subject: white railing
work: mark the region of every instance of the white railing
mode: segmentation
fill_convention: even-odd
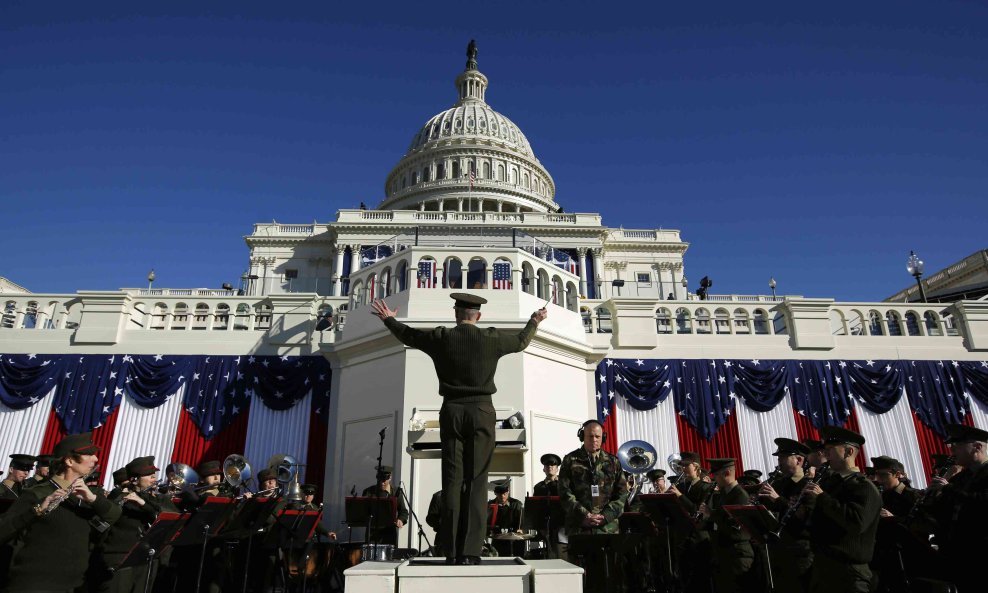
[[[78,326],[81,314],[81,305],[76,295],[53,294],[11,294],[0,295],[0,329],[52,330],[59,329],[73,329]]]
[[[162,289],[134,288],[123,288],[122,291],[128,294],[139,296],[237,296],[237,290],[197,288],[179,289],[160,288]]]
[[[491,211],[477,212],[449,210],[440,211],[418,210],[371,210],[350,209],[338,211],[337,222],[344,223],[376,222],[387,221],[397,224],[408,224],[435,223],[458,224],[466,223],[503,226],[507,222],[520,226],[531,225],[600,226],[602,220],[598,214],[586,213],[513,212],[501,212]],[[453,198],[446,198],[447,205],[455,205]],[[678,231],[661,231],[665,233],[673,233],[678,241]]]

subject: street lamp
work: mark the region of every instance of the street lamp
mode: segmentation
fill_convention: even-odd
[[[927,298],[921,280],[924,269],[924,263],[911,249],[910,255],[907,261],[907,272],[915,278],[919,289],[920,297],[921,302],[926,302]]]
[[[152,288],[153,283],[156,277],[154,270],[155,269],[150,269],[152,270],[148,273],[147,278],[149,284],[148,288],[149,292]]]
[[[687,278],[684,273],[681,281],[681,285],[683,289],[683,293],[684,295],[683,300],[688,300],[689,296],[688,289],[688,282]]]
[[[769,286],[772,292],[772,295],[773,301],[777,300],[776,295],[776,290],[777,284],[774,278],[775,277],[771,277],[769,282]]]

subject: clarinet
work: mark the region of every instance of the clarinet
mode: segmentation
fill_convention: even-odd
[[[782,538],[780,537],[787,524],[803,504],[806,499],[802,491],[794,503],[789,506],[780,518],[778,528],[775,532],[771,532],[771,536],[776,539]],[[814,478],[808,480],[808,484],[819,484],[822,479],[829,470],[829,463],[824,463],[819,468]]]
[[[920,508],[922,508],[933,489],[931,484],[916,500],[907,516],[907,521],[914,520]],[[956,462],[955,456],[950,456],[945,460],[944,464],[935,470],[933,474],[933,478],[941,478],[945,477],[947,473]]]

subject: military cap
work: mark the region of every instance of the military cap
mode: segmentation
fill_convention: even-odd
[[[37,458],[34,456],[23,454],[13,454],[9,456],[11,460],[10,467],[17,470],[25,471],[29,471],[34,468],[34,464]]]
[[[749,470],[745,470],[742,475],[746,478],[755,480],[756,482],[760,480],[763,474],[763,472],[759,470],[755,469],[751,469]]]
[[[543,465],[548,466],[560,466],[562,462],[561,458],[557,455],[552,453],[548,453],[541,456],[540,461]]]
[[[454,308],[458,308],[479,310],[484,303],[485,305],[488,301],[482,297],[466,293],[458,292],[449,294],[449,297],[455,300]]]
[[[222,475],[223,473],[221,463],[218,461],[213,460],[204,462],[199,465],[196,470],[200,477],[203,478],[214,475]]]
[[[127,481],[129,476],[126,468],[120,468],[112,473],[112,477],[114,485],[118,486]]]
[[[73,454],[82,455],[88,455],[97,453],[100,448],[92,443],[92,432],[83,433],[65,436],[56,446],[53,451],[53,457],[56,459],[63,459]]]
[[[872,464],[875,470],[889,470],[897,472],[905,473],[904,465],[896,459],[884,455],[882,456],[871,458]]]
[[[825,445],[841,444],[852,445],[859,447],[865,444],[865,438],[858,433],[841,427],[833,426],[824,426],[820,431],[820,435]]]
[[[154,456],[145,456],[143,457],[137,457],[125,466],[127,473],[131,477],[141,477],[151,475],[158,471],[160,469],[154,465]]]
[[[701,461],[700,455],[698,453],[687,451],[683,451],[680,455],[683,465],[691,463],[695,463],[699,464]]]
[[[317,486],[312,484],[304,484],[301,486],[301,490],[304,495],[312,495],[314,496],[317,492]]]
[[[666,475],[666,470],[662,469],[653,469],[646,473],[646,478],[650,481],[654,481],[660,478],[664,478]]]
[[[821,451],[824,447],[822,440],[810,439],[804,439],[803,444],[812,452],[817,451]]]
[[[707,460],[710,467],[710,471],[711,473],[719,471],[725,468],[735,466],[735,458],[712,458]]]
[[[277,478],[277,473],[274,469],[270,468],[264,468],[258,472],[257,479],[260,484],[268,480],[275,479]]]
[[[393,474],[393,466],[382,465],[376,469],[377,476],[389,476]]]
[[[776,445],[777,449],[772,455],[775,456],[782,456],[797,455],[806,456],[811,452],[811,448],[807,445],[792,439],[786,438],[776,438],[774,441]]]
[[[870,478],[875,476],[876,468],[873,466],[866,466],[863,472],[865,476],[870,477]]]
[[[36,468],[43,468],[50,467],[51,462],[57,459],[51,455],[40,455],[37,457]]]
[[[494,486],[493,490],[495,495],[503,494],[509,491],[510,487],[510,479],[506,479],[493,482]]]
[[[969,442],[988,442],[988,432],[977,428],[958,424],[951,424],[946,426],[948,436],[945,442],[951,444]]]

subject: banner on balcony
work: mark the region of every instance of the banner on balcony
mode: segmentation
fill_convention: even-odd
[[[155,454],[160,464],[175,460],[194,465],[206,459],[223,459],[227,454],[247,451],[281,453],[304,457],[312,452],[319,460],[309,468],[308,478],[321,478],[329,413],[331,369],[323,357],[167,355],[76,355],[0,354],[0,425],[5,429],[0,438],[0,455],[47,452],[63,435],[91,431],[103,449],[100,454],[105,469],[112,470],[140,454]]]
[[[924,475],[929,453],[942,451],[946,424],[988,421],[988,361],[890,360],[760,360],[604,359],[596,370],[598,417],[611,431],[613,448],[625,440],[641,438],[651,442],[678,443],[685,450],[703,449],[706,456],[740,456],[767,466],[772,458],[762,450],[770,447],[773,437],[809,438],[825,425],[846,426],[865,433],[867,455],[874,456],[907,450],[917,452],[911,462],[916,472]],[[881,418],[903,425],[901,430],[885,430]],[[679,437],[671,440],[665,433],[675,424]],[[672,406],[665,405],[671,394]],[[789,409],[780,414],[780,405]],[[675,414],[667,420],[663,414]]]

